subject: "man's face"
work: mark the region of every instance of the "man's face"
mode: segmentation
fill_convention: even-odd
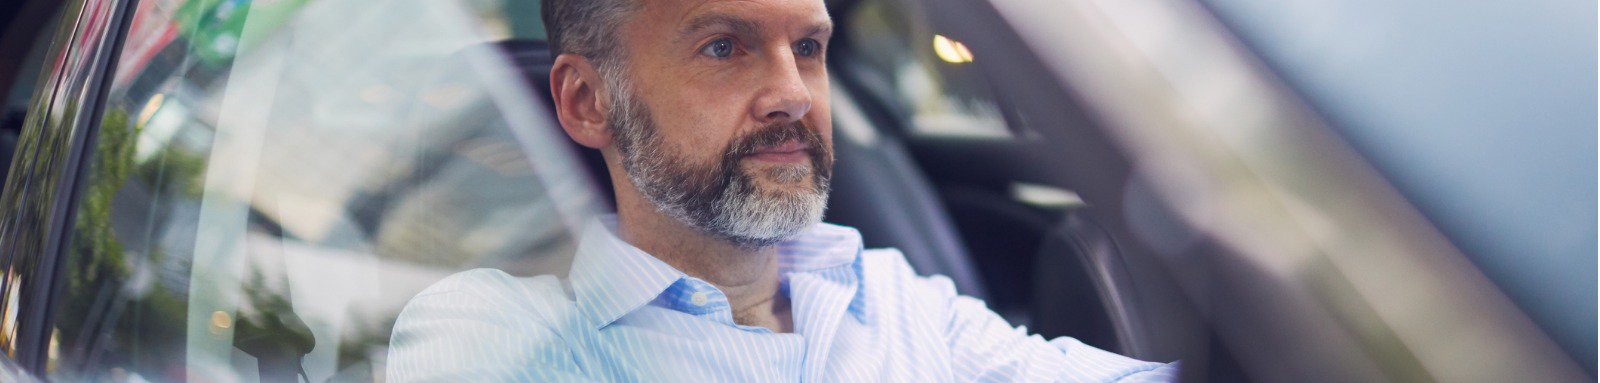
[[[828,80],[824,63],[824,45],[831,33],[831,24],[821,0],[649,0],[621,28],[625,54],[622,81],[610,81],[614,90],[609,116],[625,171],[640,193],[664,213],[706,233],[745,246],[768,246],[818,222],[825,207],[832,162]]]

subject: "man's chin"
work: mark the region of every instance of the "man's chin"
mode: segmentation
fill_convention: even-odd
[[[744,246],[766,246],[793,237],[819,222],[826,205],[827,196],[816,188],[808,176],[807,180],[779,185],[768,185],[761,181],[754,182],[754,192],[735,203],[719,206],[720,225],[715,225],[723,238]]]
[[[820,222],[820,218],[801,222],[791,222],[778,226],[746,227],[741,230],[734,230],[714,234],[733,244],[743,247],[762,247],[771,246],[796,236]]]

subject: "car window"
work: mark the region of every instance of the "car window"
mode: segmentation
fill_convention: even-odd
[[[86,158],[56,312],[48,376],[66,380],[157,381],[381,381],[391,326],[412,295],[453,272],[489,266],[517,275],[561,273],[572,255],[574,226],[591,214],[596,196],[546,112],[488,43],[499,38],[528,35],[527,16],[502,17],[510,9],[491,2],[399,0],[380,7],[358,0],[148,0],[137,2],[91,152]]]
[[[1596,360],[1598,307],[1593,303],[1574,305],[1575,301],[1596,295],[1597,242],[1596,167],[1596,84],[1593,3],[1556,1],[1481,4],[1442,8],[1411,2],[1314,1],[1294,4],[1264,1],[1205,0],[1201,1],[1334,122],[1341,136],[1362,152],[1487,275],[1579,360]],[[1493,209],[1504,201],[1540,201],[1509,209]]]
[[[44,66],[52,34],[60,20],[60,11],[55,11],[28,42],[25,55],[14,66],[17,70],[12,74],[10,88],[6,91],[0,111],[0,181],[3,181],[8,173],[30,102],[31,97],[39,84],[39,75]]]
[[[843,59],[854,65],[848,68],[872,89],[906,124],[906,133],[923,136],[1003,138],[1012,137],[1016,127],[1009,126],[995,92],[977,66],[980,60],[963,41],[931,26],[919,3],[893,0],[869,0],[860,3],[844,22],[854,57]]]

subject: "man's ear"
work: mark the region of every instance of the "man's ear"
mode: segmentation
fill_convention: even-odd
[[[554,61],[550,75],[550,87],[558,120],[567,134],[576,142],[587,147],[599,149],[611,144],[612,136],[607,124],[605,96],[601,86],[602,82],[598,72],[588,59],[574,54],[560,54]]]

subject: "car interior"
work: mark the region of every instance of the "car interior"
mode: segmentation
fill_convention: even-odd
[[[466,268],[496,268],[518,276],[564,271],[561,256],[572,254],[573,218],[615,205],[600,153],[573,143],[535,103],[549,103],[550,54],[535,0],[465,1],[398,0],[394,6],[372,7],[361,0],[231,1],[15,0],[0,2],[0,177],[8,186],[0,221],[0,268],[9,273],[0,291],[0,308],[26,314],[0,323],[0,360],[56,380],[181,377],[197,366],[215,367],[217,377],[253,377],[265,382],[378,380],[398,311],[422,288]],[[1163,33],[1213,37],[1227,56],[1180,49],[1141,52],[1153,61],[1194,72],[1184,87],[1233,94],[1237,106],[1284,98],[1261,108],[1316,115],[1317,100],[1299,100],[1306,86],[1272,80],[1285,69],[1242,37],[1272,36],[1213,19],[1206,0],[1167,9],[1098,1],[1079,9],[1085,28],[1013,31],[1062,24],[1018,1],[825,0],[836,27],[828,49],[836,163],[826,222],[857,228],[869,248],[897,247],[920,274],[948,276],[960,293],[982,299],[1009,322],[1047,338],[1070,336],[1102,349],[1149,361],[1183,361],[1183,380],[1249,381],[1236,356],[1262,381],[1310,370],[1315,379],[1341,381],[1376,375],[1412,381],[1441,376],[1425,351],[1450,353],[1455,344],[1399,343],[1391,326],[1366,326],[1385,313],[1416,313],[1417,300],[1375,311],[1377,300],[1347,301],[1357,281],[1322,277],[1354,274],[1322,262],[1271,270],[1282,249],[1227,243],[1282,224],[1275,218],[1224,237],[1182,215],[1188,185],[1160,185],[1160,169],[1190,165],[1158,156],[1182,145],[1143,149],[1119,133],[1185,141],[1184,126],[1157,119],[1140,124],[1122,122],[1186,88],[1142,87],[1115,73],[1117,53],[1181,41]],[[1375,155],[1322,145],[1318,123],[1280,131],[1300,140],[1251,143],[1282,152],[1285,143],[1324,146],[1296,176],[1360,166]],[[1458,272],[1374,267],[1376,297],[1388,295],[1387,278],[1469,278],[1508,265],[1481,264]],[[1205,59],[1284,87],[1283,92],[1242,92],[1192,60]],[[1407,316],[1427,331],[1487,319],[1485,315]],[[248,263],[234,280],[213,275],[194,260],[212,256]],[[1540,354],[1501,350],[1494,364],[1454,370],[1517,373],[1511,353],[1538,360]],[[1117,38],[1073,40],[1073,53],[1049,39],[1113,29]],[[1377,231],[1402,213],[1337,221]],[[1512,293],[1509,316],[1527,314],[1511,304],[1567,308]],[[249,120],[266,133],[220,145]],[[1572,334],[1530,332],[1489,339],[1491,344]],[[238,147],[257,151],[248,166],[227,162]],[[1502,291],[1488,288],[1480,300],[1459,307],[1491,306]],[[190,295],[215,290],[241,295],[204,302]],[[1431,194],[1415,194],[1393,206],[1428,202]],[[1427,236],[1394,243],[1452,244]],[[1450,220],[1416,222],[1424,234]],[[209,365],[192,362],[198,354],[222,360]],[[233,174],[250,186],[228,190]],[[502,86],[518,75],[528,86]],[[1171,27],[1183,20],[1206,28]],[[1188,9],[1194,18],[1166,18]]]
[[[835,174],[825,221],[859,229],[868,248],[898,248],[920,274],[948,276],[962,294],[980,298],[1014,325],[1025,326],[1044,337],[1071,336],[1093,346],[1141,359],[1171,361],[1189,345],[1160,336],[1184,330],[1159,328],[1163,323],[1184,322],[1193,327],[1193,307],[1170,307],[1170,300],[1148,298],[1179,295],[1164,273],[1147,263],[1129,263],[1117,239],[1088,213],[1097,207],[1078,198],[1033,152],[1042,150],[1029,130],[1047,128],[1009,109],[1005,93],[993,88],[978,66],[935,61],[926,41],[948,40],[917,6],[887,0],[842,0],[829,2],[836,29],[829,50],[834,124]],[[259,358],[263,381],[290,381],[305,373],[296,361],[321,340],[312,338],[289,301],[274,301],[281,313],[259,325],[242,326],[235,347]],[[551,57],[546,42],[533,38],[515,37],[490,44],[513,64],[536,95],[548,104]],[[15,75],[0,128],[0,155],[9,160],[32,88],[28,82],[40,68],[0,67],[0,75]],[[42,57],[45,44],[17,39],[16,28],[32,28],[39,41],[46,41],[51,28],[43,22],[11,23],[0,53]],[[613,197],[600,153],[568,141],[602,197]],[[251,212],[250,226],[273,237],[293,237],[269,217],[278,215],[269,208]],[[914,92],[940,97],[942,114],[923,114],[926,103],[905,94]],[[907,45],[923,48],[887,53],[885,47]],[[967,125],[990,127],[990,131],[970,132]],[[19,60],[0,60],[0,65],[16,65]]]
[[[8,60],[0,60],[0,92],[0,124],[0,180],[4,180],[27,112],[28,100],[42,66],[41,60]],[[0,57],[25,57],[30,58],[43,57],[50,33],[54,29],[56,17],[49,17],[56,12],[56,4],[45,2],[19,2],[0,4]]]
[[[1017,187],[1024,187],[1038,164],[1026,164],[1019,145],[997,138],[917,137],[904,113],[895,113],[894,96],[882,94],[886,80],[863,66],[852,51],[850,21],[859,5],[873,1],[841,1],[832,3],[836,29],[830,52],[830,72],[833,79],[835,174],[825,221],[859,229],[868,248],[894,247],[902,251],[919,274],[948,276],[962,294],[981,298],[1014,325],[1026,326],[1045,337],[1071,336],[1093,346],[1135,356],[1155,356],[1141,322],[1133,280],[1115,242],[1085,211],[1089,206],[1069,196],[1045,202],[1018,197]],[[549,104],[548,75],[552,59],[545,41],[517,38],[496,43],[537,94]],[[598,151],[569,142],[582,157],[587,171],[611,198],[607,172]]]

